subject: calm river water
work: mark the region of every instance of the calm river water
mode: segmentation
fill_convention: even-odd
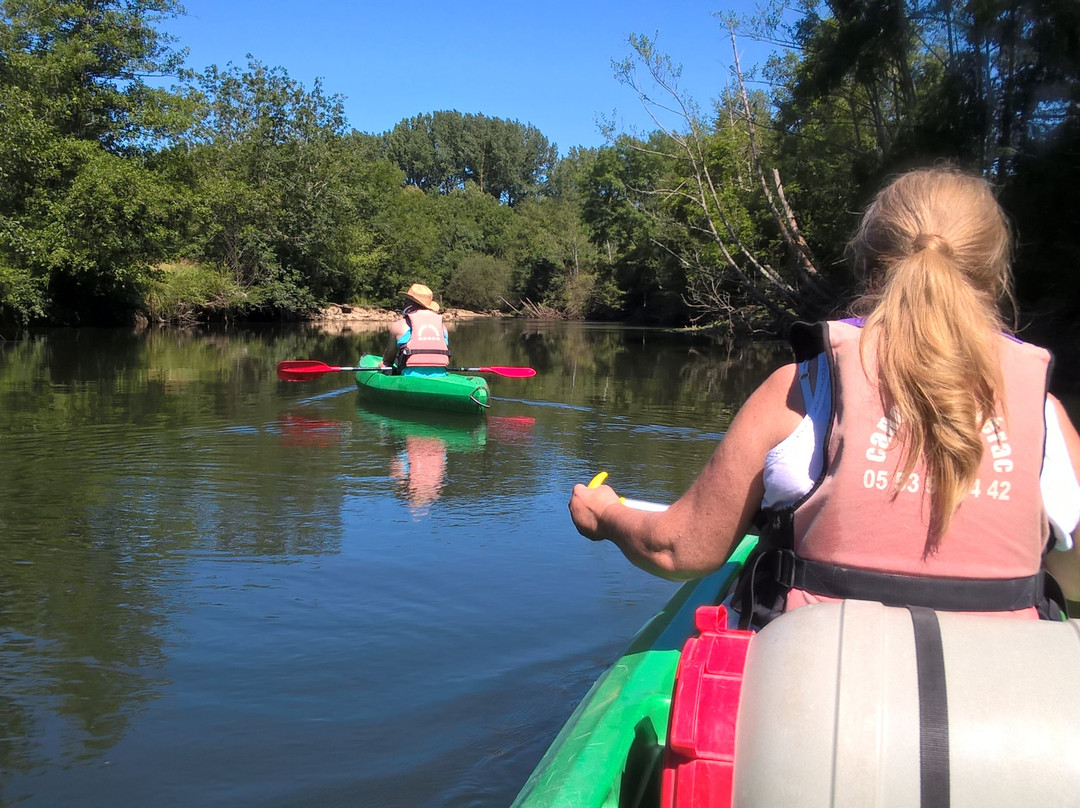
[[[576,323],[483,320],[457,324],[451,334],[455,364],[532,365],[539,375],[529,380],[489,379],[495,401],[486,419],[443,422],[405,413],[373,413],[360,406],[351,374],[335,373],[303,385],[278,382],[274,366],[281,359],[312,358],[347,366],[386,339],[382,327],[331,336],[307,327],[134,333],[118,330],[49,331],[0,348],[0,804],[26,806],[507,806],[589,685],[676,587],[631,567],[614,547],[578,537],[565,509],[571,486],[607,469],[616,488],[629,496],[665,502],[682,492],[707,458],[747,393],[789,354],[777,345],[732,350],[705,337]]]

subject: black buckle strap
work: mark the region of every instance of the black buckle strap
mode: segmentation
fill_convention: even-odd
[[[451,350],[447,349],[430,349],[426,348],[410,349],[404,347],[399,349],[395,364],[399,369],[408,366],[408,361],[410,357],[421,354],[435,354],[451,358],[453,354]]]
[[[1042,574],[1010,579],[934,578],[901,575],[846,567],[804,559],[789,550],[773,550],[774,559],[772,563],[775,579],[780,585],[827,597],[876,601],[888,606],[914,606],[946,611],[994,612],[1020,610],[1038,605],[1044,598],[1044,580]]]
[[[795,578],[796,563],[799,559],[793,551],[785,549],[776,549],[771,553],[773,560],[773,570],[774,580],[786,590],[795,589]]]

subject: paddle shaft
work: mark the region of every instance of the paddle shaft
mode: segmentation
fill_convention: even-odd
[[[654,512],[662,512],[667,510],[669,506],[664,504],[632,499],[620,496],[620,503],[628,507],[638,510]],[[602,471],[595,475],[587,486],[590,488],[595,488],[600,486],[607,479],[608,475],[607,471]]]
[[[277,374],[280,379],[287,381],[305,381],[314,379],[331,372],[389,372],[388,368],[379,366],[373,367],[354,367],[332,366],[316,360],[289,360],[280,362],[277,367]],[[442,370],[457,372],[490,373],[510,378],[528,378],[534,376],[536,372],[533,368],[523,367],[486,366],[469,368],[461,367],[447,367]]]

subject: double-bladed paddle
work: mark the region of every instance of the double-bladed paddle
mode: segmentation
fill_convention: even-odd
[[[280,362],[277,367],[277,374],[280,380],[298,382],[313,380],[331,372],[386,372],[388,368],[378,367],[352,367],[332,366],[317,360],[288,360]],[[534,368],[525,367],[486,366],[469,368],[461,367],[448,367],[443,369],[449,371],[479,373],[490,373],[509,378],[528,378],[536,375]]]

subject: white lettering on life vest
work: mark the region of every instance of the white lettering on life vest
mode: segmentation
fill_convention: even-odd
[[[899,426],[899,419],[894,407],[888,415],[882,417],[878,423],[876,429],[870,436],[870,447],[866,452],[866,458],[872,462],[884,462],[886,455],[886,451],[890,446]]]
[[[1013,450],[1007,440],[1004,418],[994,417],[987,420],[981,431],[989,446],[993,471],[997,474],[1007,474],[1013,470],[1014,463],[1010,456]],[[869,468],[863,472],[863,487],[880,491],[893,490],[899,492],[919,493],[920,488],[931,494],[930,480],[920,481],[918,474],[911,473],[906,482],[902,482],[900,471],[891,480],[888,471]],[[884,451],[889,445],[898,425],[894,414],[890,413],[894,418],[882,418],[870,439],[871,448],[866,451],[867,459],[873,462],[882,462],[885,457]],[[969,496],[977,499],[984,495],[996,501],[1006,501],[1010,500],[1011,482],[1004,479],[992,479],[985,484],[981,478],[976,478],[970,491]]]

